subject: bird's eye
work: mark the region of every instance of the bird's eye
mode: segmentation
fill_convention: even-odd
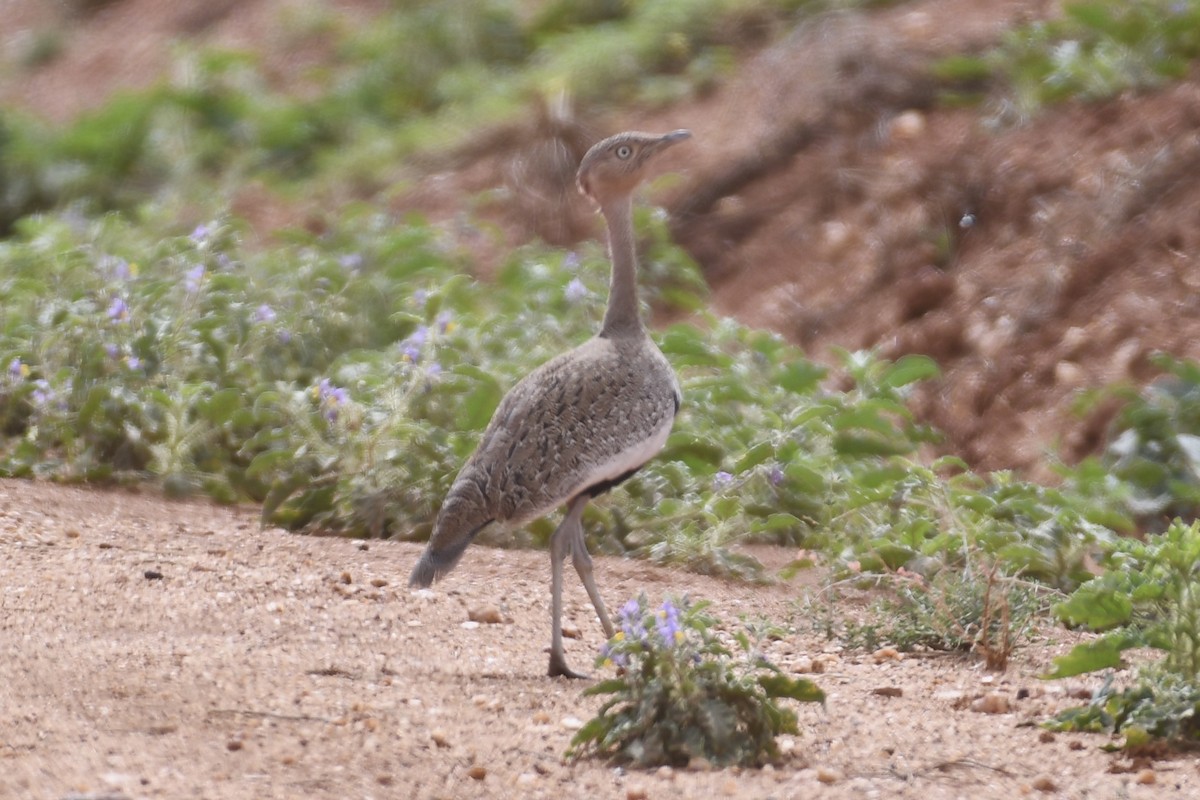
[[[628,145],[621,145],[615,150],[617,157],[623,160],[628,159],[632,154],[632,148]]]

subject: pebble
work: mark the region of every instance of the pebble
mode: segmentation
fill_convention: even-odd
[[[239,739],[231,739],[226,742],[226,749],[232,752],[241,751],[245,744]]]
[[[1149,785],[1155,784],[1157,780],[1156,773],[1151,769],[1143,769],[1138,774],[1136,778],[1136,784]]]
[[[344,584],[349,584],[353,583],[353,579],[351,573],[348,571],[342,571],[339,577],[340,582]]]
[[[911,140],[920,136],[925,131],[925,117],[921,112],[914,110],[909,110],[901,113],[892,119],[890,126],[892,135],[898,139]]]
[[[877,650],[872,654],[872,658],[877,665],[888,661],[901,661],[904,657],[898,650],[893,647],[884,647]]]
[[[438,748],[446,748],[450,746],[446,732],[440,729],[434,729],[430,735],[432,740]]]
[[[648,793],[645,787],[641,786],[630,786],[632,787],[627,787],[625,796],[627,800],[648,800]]]
[[[1057,791],[1057,787],[1054,781],[1048,776],[1043,775],[1036,777],[1032,783],[1032,788],[1040,792],[1049,793]]]
[[[583,637],[579,628],[572,626],[564,625],[561,631],[564,638],[577,640]]]
[[[533,773],[522,773],[516,777],[516,786],[527,787],[532,786],[537,780],[537,776]]]
[[[886,697],[897,698],[903,696],[903,690],[899,687],[887,686],[885,687],[878,687],[872,690],[871,694]]]
[[[483,780],[487,776],[487,771],[484,766],[476,764],[471,766],[468,770],[468,775],[473,779],[479,781]]]
[[[733,797],[739,795],[739,785],[737,781],[731,778],[725,781],[722,785],[722,791],[727,796]]]
[[[658,777],[668,780],[674,779],[674,770],[669,766],[664,766],[659,767],[656,773]]]
[[[562,719],[560,725],[567,730],[578,730],[582,728],[584,724],[582,720],[572,716],[569,716]]]
[[[824,784],[830,785],[839,781],[842,777],[840,773],[834,770],[825,768],[817,768],[816,773],[816,777],[818,781]]]
[[[469,609],[468,614],[468,620],[476,622],[490,624],[498,624],[504,621],[499,608],[491,605]]]
[[[1011,712],[1011,703],[1007,696],[1003,694],[995,692],[990,692],[977,699],[971,703],[970,709],[975,712],[991,714],[1002,714]]]
[[[534,723],[540,725],[549,724],[551,720],[550,714],[543,710],[539,710],[534,713],[532,717]]]
[[[698,756],[694,756],[689,759],[687,766],[689,771],[711,771],[713,767],[712,763],[706,758]]]
[[[388,581],[385,579],[376,577],[378,578],[373,578],[370,582],[372,586],[376,588],[380,588],[384,587],[388,585]]]

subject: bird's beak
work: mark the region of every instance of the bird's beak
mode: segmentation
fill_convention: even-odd
[[[690,130],[684,129],[679,129],[663,135],[659,140],[659,146],[664,148],[685,140],[690,139],[692,135]]]

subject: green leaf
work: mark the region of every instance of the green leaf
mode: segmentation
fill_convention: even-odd
[[[927,356],[917,355],[906,355],[890,366],[880,380],[880,385],[891,388],[899,388],[920,381],[935,378],[940,375],[940,370],[936,362]]]
[[[1130,621],[1133,611],[1133,604],[1129,597],[1110,588],[1100,587],[1088,592],[1089,584],[1085,584],[1066,600],[1054,605],[1054,613],[1067,624],[1076,626],[1083,625],[1094,631],[1103,631]]]
[[[1120,655],[1122,651],[1134,646],[1132,642],[1119,638],[1103,637],[1092,642],[1077,645],[1067,654],[1053,659],[1055,666],[1053,670],[1041,676],[1044,679],[1059,679],[1110,668],[1117,668],[1122,664]]]
[[[814,683],[806,679],[793,678],[777,673],[758,675],[758,682],[770,697],[784,697],[803,702],[818,702],[823,704],[825,700],[825,693]]]

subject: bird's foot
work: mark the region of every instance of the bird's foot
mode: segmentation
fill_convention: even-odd
[[[569,668],[562,653],[552,651],[550,655],[548,673],[549,677],[564,677],[572,679],[589,679],[588,675],[576,672]]]

